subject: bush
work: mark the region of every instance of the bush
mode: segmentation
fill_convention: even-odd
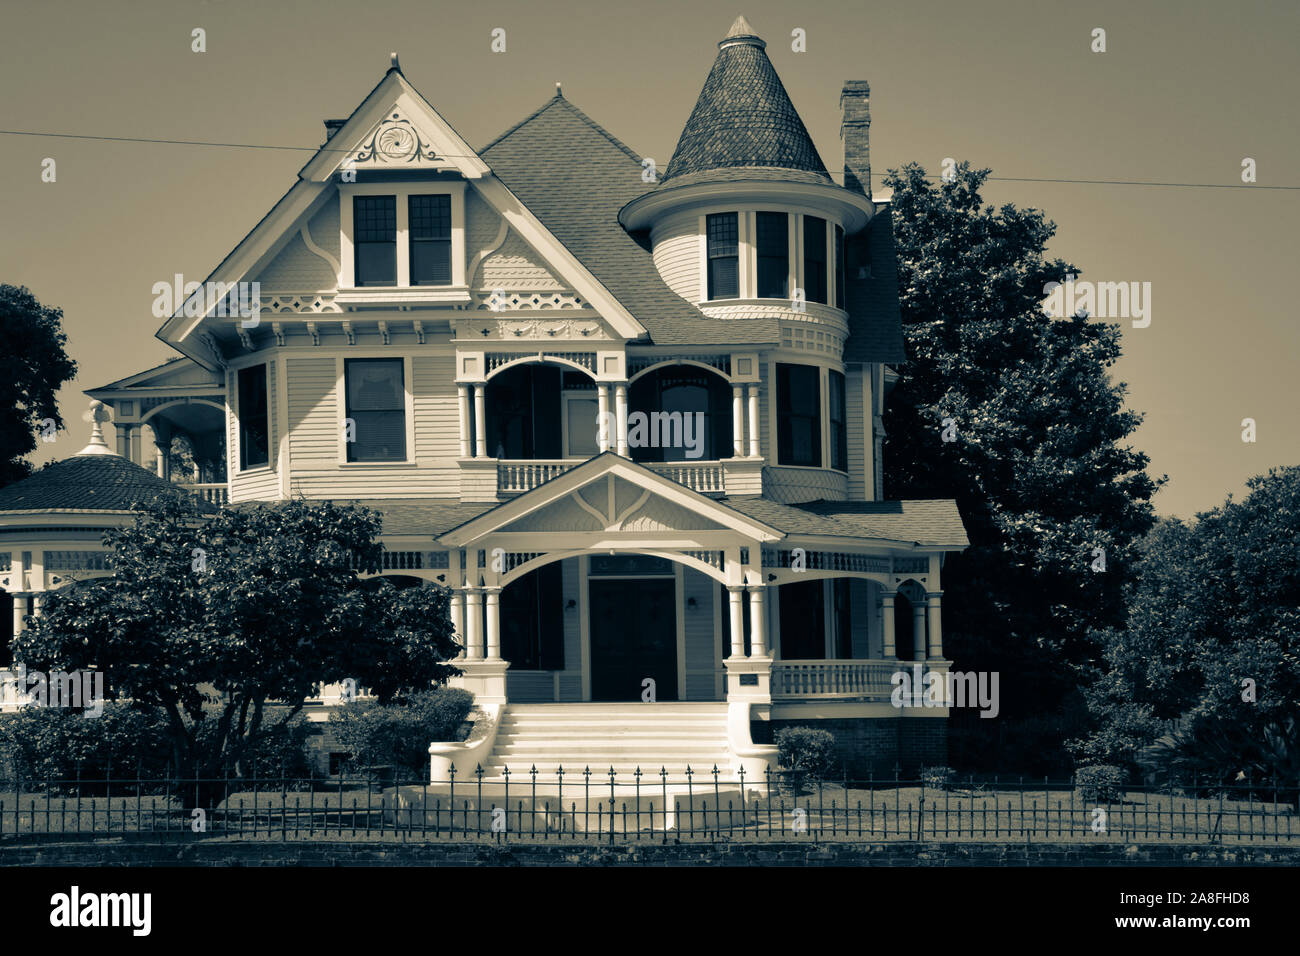
[[[254,778],[311,778],[313,773],[307,750],[307,738],[311,735],[312,729],[306,718],[299,714],[288,720],[269,720],[261,731],[255,744],[240,760],[237,767],[223,768],[231,777]],[[211,745],[207,742],[214,736],[217,722],[215,715],[207,715],[197,728],[196,739],[204,752],[212,753]],[[183,768],[181,776],[192,776],[194,772],[192,768]]]
[[[777,732],[775,739],[778,750],[778,761],[781,768],[790,772],[796,781],[817,781],[827,778],[833,765],[835,738],[829,731],[804,727],[787,727]]]
[[[404,701],[384,705],[372,700],[351,702],[340,706],[330,715],[330,727],[340,747],[350,753],[349,765],[355,769],[383,766],[415,774],[427,773],[429,762],[428,747],[431,742],[463,739],[462,727],[472,707],[473,695],[460,688],[437,687],[431,690],[412,695]]]
[[[956,778],[955,772],[951,767],[941,766],[921,767],[919,773],[920,779],[925,787],[940,790],[949,790],[954,783]]]
[[[0,717],[0,748],[6,776],[11,778],[17,771],[29,781],[56,780],[102,780],[111,772],[114,779],[136,778],[137,773],[146,778],[159,778],[165,771],[172,751],[164,716],[156,710],[108,702],[100,716],[91,718],[63,709],[29,706]]]
[[[1122,798],[1125,775],[1123,769],[1117,766],[1108,764],[1098,764],[1079,768],[1075,774],[1075,786],[1081,800],[1089,803],[1118,801]]]

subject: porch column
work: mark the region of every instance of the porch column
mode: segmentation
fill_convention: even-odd
[[[749,456],[756,458],[760,456],[759,409],[758,384],[752,384],[748,386],[749,450]]]
[[[764,597],[766,589],[766,585],[757,585],[748,587],[750,603],[751,647],[750,657],[765,657],[767,653],[765,645],[765,628]]]
[[[925,604],[918,600],[913,605],[913,626],[912,630],[914,653],[914,660],[923,661],[927,659],[926,639]]]
[[[743,400],[744,385],[733,385],[733,457],[739,458],[744,455],[744,430]]]
[[[943,659],[941,620],[941,599],[942,591],[927,592],[929,632],[929,657],[935,659]]]
[[[485,428],[485,383],[475,383],[473,386],[474,390],[475,442],[475,457],[482,458],[487,458]]]
[[[15,637],[25,629],[24,618],[26,614],[27,604],[27,594],[24,592],[17,592],[12,594],[13,604],[13,633]]]
[[[628,411],[627,388],[626,383],[617,383],[615,387],[616,415],[617,422],[616,429],[616,440],[617,454],[628,457],[628,440],[627,436],[628,420]]]
[[[470,409],[469,386],[462,384],[457,384],[458,400],[459,426],[460,457],[467,458],[471,456]]]
[[[482,606],[482,589],[470,587],[466,589],[466,614],[467,618],[466,651],[466,660],[473,661],[483,659]]]
[[[598,383],[597,387],[598,395],[598,448],[601,453],[610,450],[611,442],[608,425],[609,405],[609,385],[604,383]]]
[[[739,658],[744,657],[743,632],[743,596],[745,590],[743,586],[728,586],[730,618],[731,648],[730,657]]]
[[[497,661],[501,660],[500,645],[499,598],[502,589],[498,587],[490,587],[485,589],[486,653],[486,660]]]
[[[882,654],[885,659],[896,659],[895,634],[895,616],[894,612],[895,592],[886,592],[881,595],[883,643]]]
[[[449,610],[453,633],[462,644],[461,656],[467,652],[464,646],[466,640],[465,629],[464,591],[462,586],[452,586],[451,591]]]

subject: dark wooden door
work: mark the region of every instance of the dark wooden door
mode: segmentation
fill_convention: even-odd
[[[608,580],[592,579],[589,584],[592,697],[594,701],[638,701],[642,699],[643,680],[648,677],[655,681],[655,700],[660,701],[677,700],[677,667],[675,583],[670,579]]]

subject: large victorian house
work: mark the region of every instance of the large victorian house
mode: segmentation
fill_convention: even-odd
[[[833,180],[758,39],[741,17],[724,40],[667,168],[658,169],[557,93],[480,150],[470,147],[394,65],[347,119],[325,121],[327,139],[283,197],[211,274],[218,295],[190,295],[157,333],[180,357],[88,393],[114,411],[117,456],[171,478],[177,437],[187,439],[188,486],[214,505],[301,498],[359,502],[382,511],[387,574],[450,587],[463,678],[481,708],[471,741],[434,747],[434,769],[545,770],[556,763],[759,771],[773,759],[772,728],[795,724],[830,728],[855,772],[945,762],[947,709],[891,704],[891,677],[899,670],[947,671],[940,618],[944,555],[968,544],[952,500],[882,500],[882,408],[904,357],[889,206],[870,196],[868,84],[850,80],[841,91],[844,185]],[[41,537],[55,523],[11,505],[22,484],[0,493],[0,553],[17,625],[59,574],[95,572],[93,534],[73,546]],[[246,288],[255,281],[261,312],[248,314]]]

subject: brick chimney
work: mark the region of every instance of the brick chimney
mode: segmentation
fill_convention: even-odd
[[[871,180],[869,154],[869,83],[864,80],[851,80],[844,83],[840,99],[842,114],[841,130],[844,152],[845,187],[862,193],[871,199]]]
[[[326,131],[326,143],[346,124],[347,119],[325,119],[324,124]]]

